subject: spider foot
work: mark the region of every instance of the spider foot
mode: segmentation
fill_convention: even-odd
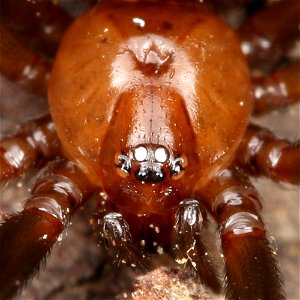
[[[118,265],[125,264],[139,271],[146,271],[147,267],[148,257],[138,248],[133,244],[128,223],[124,220],[123,216],[119,213],[111,212],[106,214],[103,218],[97,218],[97,233],[99,234],[101,242],[105,244],[106,248],[110,250],[115,258]]]
[[[191,199],[186,199],[181,202],[176,215],[176,229],[177,237],[175,246],[176,260],[178,263],[183,264],[204,281],[214,292],[218,293],[221,291],[222,287],[215,268],[214,264],[204,241],[202,229],[207,220],[206,211],[202,208],[197,200]]]

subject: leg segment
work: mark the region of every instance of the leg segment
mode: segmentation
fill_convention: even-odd
[[[98,236],[99,236],[100,242],[104,244],[106,248],[110,250],[115,258],[117,263],[120,264],[120,263],[129,265],[134,268],[138,268],[140,270],[146,270],[146,263],[148,259],[141,249],[137,248],[132,242],[129,225],[120,213],[113,212],[109,204],[103,199],[100,197],[98,198],[99,202],[97,212],[95,216],[95,229]]]
[[[252,175],[264,175],[278,181],[285,181],[294,184],[300,183],[300,145],[298,141],[294,144],[286,140],[281,140],[277,138],[268,130],[252,124],[248,126],[246,133],[237,152],[236,160],[240,166]]]
[[[285,295],[282,283],[282,279],[273,249],[269,243],[269,239],[260,215],[261,206],[258,195],[246,176],[237,169],[224,171],[202,191],[200,195],[210,209],[217,222],[219,225],[223,252],[225,261],[226,279],[226,295],[227,299],[260,299],[264,300],[269,299],[285,299]]]
[[[17,177],[27,171],[39,161],[55,158],[59,153],[60,145],[58,138],[56,134],[54,125],[49,116],[47,116],[40,119],[24,124],[20,129],[18,134],[4,139],[0,142],[0,181],[2,184],[9,180]]]
[[[65,227],[69,224],[71,216],[87,197],[90,193],[90,189],[84,181],[84,176],[76,166],[69,162],[61,161],[57,161],[48,165],[44,172],[39,176],[35,185],[32,191],[30,199],[26,202],[24,210],[18,214],[6,217],[0,227],[0,299],[6,299],[11,298],[22,286],[26,281],[38,271],[41,263],[47,256]]]
[[[0,31],[1,35],[0,44],[0,71],[11,80],[40,95],[46,95],[46,92],[48,85],[49,76],[51,65],[50,61],[44,58],[39,54],[35,52],[19,40],[17,36],[0,23]]]
[[[54,4],[54,1],[45,0],[39,1],[17,0],[1,0],[1,5],[0,16],[8,28],[19,35],[21,37],[27,39],[29,44],[30,44],[42,52],[52,56],[54,56],[63,34],[73,19],[63,10],[59,6]]]
[[[88,3],[88,5],[92,7],[93,6],[95,5],[100,1],[96,0],[85,0],[86,3]]]
[[[180,203],[176,216],[176,229],[177,237],[175,247],[176,257],[177,257],[176,261],[186,266],[199,276],[214,292],[219,293],[222,287],[217,274],[216,269],[210,256],[207,248],[205,244],[205,238],[202,232],[202,226],[205,226],[207,219],[205,210],[201,207],[199,201],[192,199],[186,199]]]
[[[249,19],[245,25],[240,28],[239,33],[242,43],[242,49],[244,53],[248,58],[251,67],[267,70],[273,69],[274,67],[283,56],[286,51],[292,46],[299,37],[300,8],[298,0],[283,0],[281,1],[275,1],[264,9]]]
[[[220,16],[223,19],[234,29],[238,28],[243,23],[249,12],[252,12],[262,7],[264,3],[264,0],[211,0],[207,1],[203,1],[209,5],[213,4],[213,7]]]
[[[297,61],[275,72],[269,76],[265,77],[257,78],[253,78],[252,81],[254,85],[253,89],[254,99],[254,109],[253,113],[259,115],[281,107],[289,105],[294,103],[300,101],[300,88],[299,79],[300,65],[300,61]]]
[[[282,283],[282,279],[276,259],[274,250],[269,243],[269,238],[260,215],[261,206],[258,195],[246,177],[236,169],[222,171],[218,177],[201,192],[201,196],[209,207],[219,226],[223,252],[225,261],[226,279],[226,299],[259,299],[263,300],[270,299],[285,299],[285,295]]]

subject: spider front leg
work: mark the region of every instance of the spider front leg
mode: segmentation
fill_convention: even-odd
[[[97,212],[95,216],[95,228],[96,232],[99,237],[101,243],[105,245],[107,249],[111,251],[117,263],[120,264],[120,263],[130,265],[130,266],[139,270],[146,270],[146,263],[148,259],[141,249],[138,248],[132,241],[129,225],[120,213],[114,212],[111,208],[108,201],[101,198],[103,197],[98,197],[98,207]]]
[[[13,297],[27,280],[38,271],[41,263],[47,256],[60,235],[69,223],[72,215],[75,211],[91,193],[90,188],[86,182],[85,177],[75,164],[70,162],[62,161],[55,161],[47,166],[38,178],[30,197],[27,201],[23,211],[17,214],[5,217],[3,222],[0,227],[0,298],[4,300]]]
[[[261,206],[258,195],[246,176],[237,169],[225,170],[202,191],[200,195],[210,209],[219,226],[223,253],[225,261],[226,283],[226,299],[260,299],[264,300],[269,299],[285,299],[285,294],[282,281],[282,277],[277,262],[275,250],[273,249],[260,214]]]
[[[222,287],[217,274],[216,269],[210,256],[207,248],[205,244],[205,239],[203,236],[203,227],[205,227],[207,223],[207,219],[206,212],[197,200],[191,199],[186,199],[181,202],[178,210],[176,214],[176,231],[177,237],[175,246],[177,262],[183,263],[204,281],[215,293],[219,293],[221,291]]]

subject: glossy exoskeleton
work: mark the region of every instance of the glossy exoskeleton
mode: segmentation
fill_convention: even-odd
[[[96,219],[96,228],[100,237],[119,259],[125,260],[132,265],[143,265],[144,250],[155,247],[167,250],[175,248],[178,262],[185,262],[214,292],[220,292],[222,287],[203,234],[208,212],[218,224],[225,264],[226,283],[225,290],[227,299],[285,299],[285,294],[277,261],[260,213],[262,207],[257,193],[245,173],[266,175],[276,180],[299,183],[299,145],[278,139],[265,129],[248,124],[255,98],[254,109],[265,111],[270,107],[253,92],[248,64],[245,55],[251,56],[259,46],[245,28],[240,30],[239,36],[204,5],[195,1],[103,1],[74,22],[64,35],[52,69],[48,92],[51,119],[43,119],[25,128],[18,136],[5,139],[1,142],[2,179],[7,180],[25,172],[40,157],[49,159],[59,155],[39,175],[22,213],[6,217],[0,228],[1,257],[0,294],[4,299],[11,297],[39,266],[75,213],[92,194],[98,193],[99,204]],[[278,73],[278,86],[285,84],[288,97],[299,98],[299,89],[293,79],[300,65],[295,64]],[[272,42],[283,49],[283,44],[270,27],[262,25]],[[23,159],[14,160],[15,147],[26,154]],[[290,18],[296,9],[285,12]],[[299,19],[291,25],[291,35]],[[256,86],[262,90],[263,83],[259,81]],[[258,25],[263,17],[258,17]]]

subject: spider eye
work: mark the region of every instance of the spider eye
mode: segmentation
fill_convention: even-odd
[[[135,175],[137,180],[141,182],[146,182],[149,176],[149,168],[146,166],[142,166],[141,168],[136,171]]]
[[[135,176],[137,180],[141,182],[153,184],[162,182],[165,178],[166,176],[165,171],[160,168],[159,166],[157,167],[150,167],[147,165],[143,165],[135,172]]]
[[[154,170],[153,168],[152,177],[152,181],[156,183],[161,182],[165,179],[166,175],[165,171],[159,168],[155,168]]]
[[[185,157],[181,156],[174,159],[171,164],[171,172],[170,172],[173,179],[177,179],[181,178],[184,173],[184,170],[187,165],[187,160]]]
[[[148,152],[146,148],[144,146],[140,146],[134,149],[134,157],[137,161],[141,162],[145,160],[146,160],[147,156],[148,156]]]
[[[165,148],[161,147],[160,147],[156,149],[154,154],[156,161],[162,163],[166,162],[168,158],[168,154]]]
[[[129,157],[125,154],[122,154],[118,155],[116,163],[117,167],[117,172],[121,177],[125,177],[128,176],[131,170],[131,162]]]

